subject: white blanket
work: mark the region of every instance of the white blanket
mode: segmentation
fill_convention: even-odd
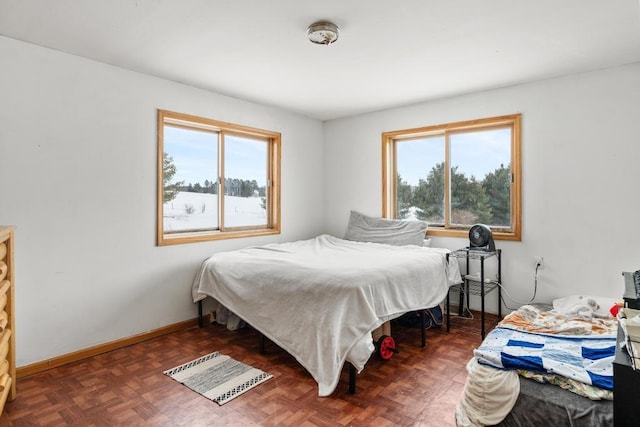
[[[506,417],[513,408],[520,392],[520,384],[517,372],[513,370],[504,370],[498,369],[478,363],[474,356],[466,365],[468,373],[462,399],[456,408],[456,427],[478,427],[498,424]]]
[[[210,295],[234,312],[271,340],[291,354],[304,366],[318,383],[320,396],[329,396],[336,387],[345,359],[353,364],[358,371],[362,370],[374,349],[371,332],[381,324],[408,311],[435,306],[445,298],[450,285],[460,280],[458,265],[453,257],[450,268],[446,262],[446,250],[413,246],[394,246],[383,244],[347,241],[327,235],[322,235],[312,239],[282,244],[274,244],[218,253],[204,261],[194,280],[192,292],[194,303]]]

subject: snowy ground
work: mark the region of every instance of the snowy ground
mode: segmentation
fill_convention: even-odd
[[[217,200],[218,195],[201,193],[179,192],[175,199],[164,204],[163,209],[164,231],[180,231],[218,227]],[[266,211],[261,208],[261,197],[248,198],[227,196],[225,200],[225,226],[267,225]]]

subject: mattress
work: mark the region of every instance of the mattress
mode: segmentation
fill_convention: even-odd
[[[613,426],[613,400],[591,400],[551,384],[543,384],[530,379],[519,377],[520,392],[514,406],[507,416],[497,425],[504,427],[521,427],[526,425],[535,426],[566,426],[580,427]]]

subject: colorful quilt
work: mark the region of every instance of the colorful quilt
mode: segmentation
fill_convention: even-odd
[[[611,317],[583,316],[579,315],[569,316],[547,311],[543,311],[529,305],[524,305],[517,310],[509,314],[500,322],[499,326],[528,332],[542,334],[565,335],[588,337],[616,337],[618,321],[615,317]]]
[[[525,332],[503,327],[497,327],[488,334],[480,347],[473,351],[480,363],[503,369],[527,370],[536,372],[560,375],[583,383],[592,385],[609,390],[613,390],[613,369],[612,364],[615,354],[616,338],[612,337],[557,336]]]

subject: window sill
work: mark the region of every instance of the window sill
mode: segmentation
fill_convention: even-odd
[[[178,244],[192,243],[210,241],[223,240],[237,238],[242,238],[269,235],[280,234],[280,228],[274,228],[272,229],[250,230],[223,232],[182,233],[173,235],[166,235],[158,236],[157,246],[162,246]]]
[[[448,237],[452,237],[469,238],[469,230],[459,229],[429,228],[427,231],[427,236]],[[521,241],[521,236],[519,232],[502,232],[492,231],[492,236],[494,240]]]

